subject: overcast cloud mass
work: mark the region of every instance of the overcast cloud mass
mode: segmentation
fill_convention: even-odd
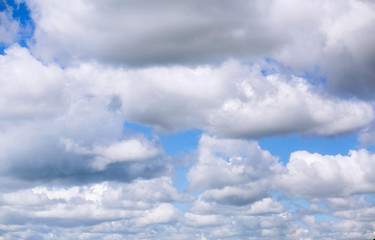
[[[200,240],[229,239],[372,239],[375,225],[375,3],[370,0],[209,0],[205,1],[97,0],[0,0],[0,240],[15,239],[44,239],[48,240],[79,239],[195,239]],[[308,144],[311,139],[322,143],[313,149]]]

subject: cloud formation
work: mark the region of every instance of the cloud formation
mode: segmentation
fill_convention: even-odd
[[[266,76],[262,75],[262,63],[251,66],[234,61],[230,61],[218,67],[206,66],[194,68],[182,66],[168,67],[155,67],[131,70],[105,68],[95,65],[86,65],[76,68],[68,69],[69,73],[76,78],[85,79],[91,79],[91,94],[114,94],[121,102],[121,111],[127,120],[151,126],[164,131],[175,131],[180,129],[199,128],[205,129],[211,133],[226,137],[243,137],[247,138],[262,137],[272,135],[285,135],[298,133],[327,136],[355,131],[369,124],[374,118],[373,106],[362,101],[341,99],[324,94],[323,90],[300,77],[280,74],[271,74]]]
[[[170,1],[70,0],[64,1],[20,0],[16,1],[0,1],[0,54],[0,91],[0,239],[250,239],[370,239],[375,226],[374,151],[374,55],[375,4],[369,0],[308,0],[202,1],[190,0],[182,2]],[[269,151],[260,147],[264,138],[292,135],[317,139],[331,138],[335,145],[328,152],[341,151],[349,154],[323,154],[329,146],[319,146],[317,152],[300,149],[304,145],[286,138],[282,144]],[[360,141],[350,140],[350,146],[337,146],[336,140],[344,136]],[[190,132],[199,133],[200,140],[192,144]],[[26,3],[30,11],[22,10]]]
[[[317,153],[312,154],[304,151],[292,152],[289,162],[286,167],[286,173],[282,175],[279,183],[285,187],[293,195],[297,197],[313,198],[341,196],[348,196],[361,193],[374,192],[375,189],[372,183],[374,179],[373,174],[373,167],[374,155],[364,149],[357,151],[351,150],[348,156],[340,156],[342,155],[333,156],[327,155],[323,156]]]
[[[229,4],[225,1],[198,1],[192,0],[181,3],[173,1],[158,2],[143,0],[136,3],[129,1],[101,1],[89,2],[84,0],[74,1],[75,8],[71,8],[72,2],[27,0],[32,13],[32,17],[36,24],[34,40],[30,45],[33,53],[47,61],[57,60],[65,65],[75,61],[92,59],[131,66],[138,66],[183,63],[196,64],[217,62],[222,62],[232,58],[247,60],[258,58],[272,57],[300,73],[320,69],[318,74],[327,77],[328,86],[337,91],[367,98],[374,98],[374,35],[372,30],[375,23],[374,7],[370,1],[351,0],[337,1],[262,1],[236,1]]]
[[[32,57],[26,49],[15,46],[6,51],[5,62],[0,65],[2,89],[0,109],[1,114],[0,155],[3,163],[0,169],[3,177],[16,178],[29,181],[62,181],[67,183],[112,180],[128,181],[140,177],[150,178],[169,171],[169,165],[164,160],[164,153],[156,143],[141,135],[126,135],[123,131],[123,125],[124,119],[113,102],[113,96],[91,95],[86,91],[81,95],[80,83],[74,83],[71,77],[56,65],[44,65],[39,61]],[[3,181],[3,187],[7,185],[9,181]]]

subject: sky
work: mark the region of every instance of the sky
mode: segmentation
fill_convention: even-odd
[[[155,0],[0,0],[0,239],[90,240],[105,239],[171,239],[175,240],[258,239],[373,239],[375,224],[375,0],[189,0],[183,1]]]

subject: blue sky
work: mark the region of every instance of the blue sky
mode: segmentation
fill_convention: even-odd
[[[375,152],[375,83],[375,31],[375,6],[371,1],[351,0],[210,1],[114,1],[0,0],[0,239],[323,239],[371,239],[375,228]]]

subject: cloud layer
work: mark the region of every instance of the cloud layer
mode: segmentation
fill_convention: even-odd
[[[374,2],[366,0],[325,0],[215,1],[169,1],[72,0],[64,1],[21,0],[14,2],[0,2],[0,48],[5,54],[0,57],[0,239],[298,239],[370,239],[375,226],[374,145],[375,11]],[[291,156],[281,162],[276,154],[260,147],[262,138],[292,136],[316,138],[358,137],[359,142],[346,149],[347,154],[331,155],[300,149],[290,152],[279,147],[279,154]],[[196,129],[200,136],[197,146],[184,139],[184,132]],[[168,154],[171,147],[192,150],[173,155]],[[26,4],[30,11],[23,14],[19,4]],[[167,143],[164,138],[172,135],[177,142]],[[33,23],[22,24],[27,17],[32,17]]]
[[[166,0],[161,3],[145,0],[134,3],[127,1],[101,1],[89,2],[84,0],[74,1],[75,8],[71,8],[72,2],[27,0],[32,12],[32,17],[36,23],[34,38],[31,48],[35,55],[47,61],[56,59],[64,65],[82,59],[95,59],[106,62],[135,66],[183,63],[195,64],[227,61],[231,58],[250,60],[257,58],[272,57],[301,73],[319,68],[318,74],[327,77],[328,85],[335,90],[363,97],[374,97],[374,34],[372,30],[375,23],[374,5],[369,1],[352,0],[336,1],[266,1],[236,1],[229,4],[225,1],[198,1],[192,0],[182,3]]]

